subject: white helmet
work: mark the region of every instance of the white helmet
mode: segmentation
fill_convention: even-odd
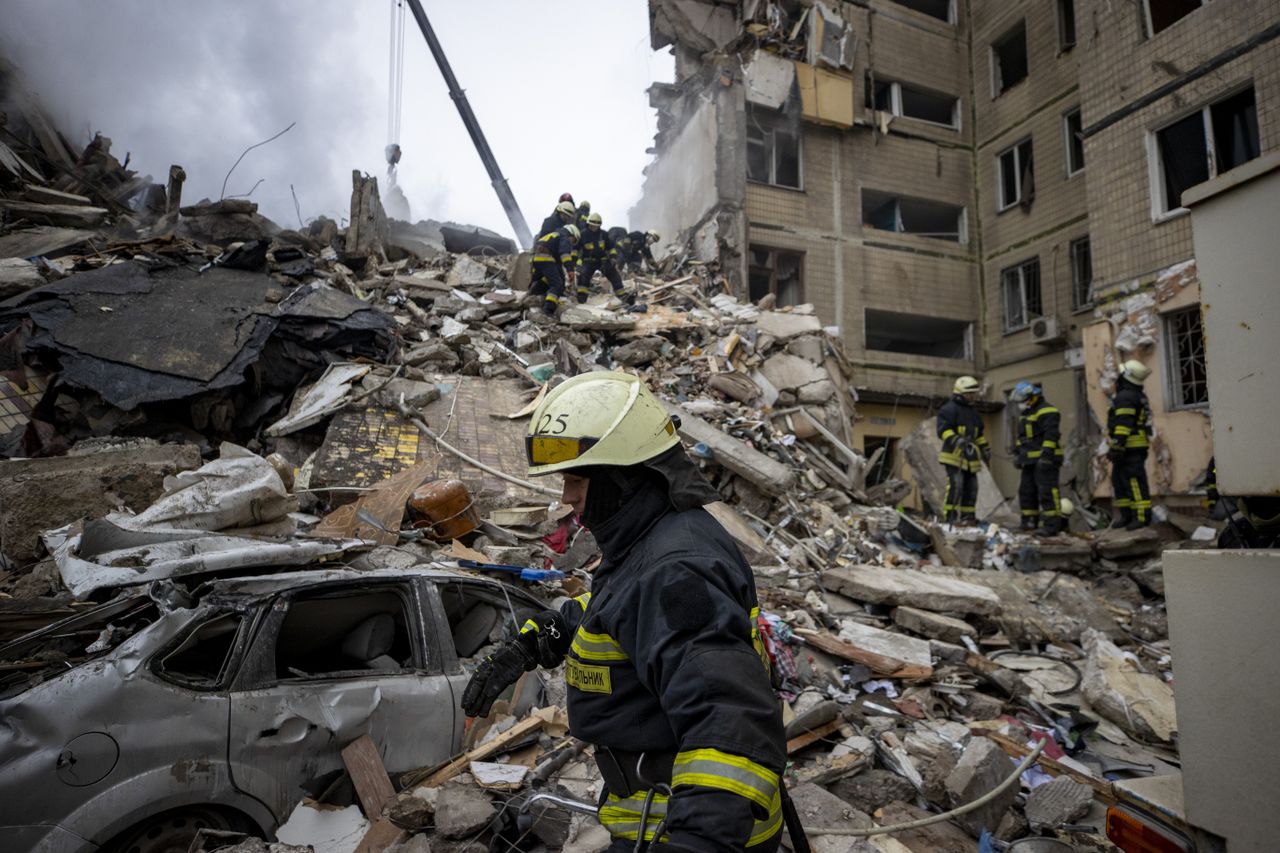
[[[977,379],[971,376],[961,376],[955,380],[953,387],[953,394],[964,394],[977,393],[980,389],[980,384]]]
[[[1068,498],[1062,497],[1059,502],[1059,507],[1061,515],[1064,517],[1070,516],[1074,511],[1074,503]]]
[[[1135,384],[1140,384],[1151,374],[1151,369],[1142,363],[1136,360],[1128,360],[1122,365],[1121,374],[1123,378]]]
[[[662,405],[639,378],[625,373],[600,371],[575,376],[553,389],[533,413],[526,439],[529,476],[539,476],[582,466],[603,465],[627,466],[640,463],[657,456],[679,443],[675,424]]]

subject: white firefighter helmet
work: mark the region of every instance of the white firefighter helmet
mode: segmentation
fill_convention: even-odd
[[[1064,517],[1070,516],[1074,511],[1074,503],[1069,498],[1061,497],[1059,503],[1060,514]]]
[[[977,379],[971,376],[962,376],[955,380],[953,387],[953,394],[966,394],[977,393],[980,389],[980,384]]]
[[[575,376],[553,389],[533,413],[526,439],[526,451],[529,464],[528,476],[539,476],[584,466],[603,465],[628,466],[649,460],[676,445],[679,440],[673,420],[642,380],[629,374],[603,371]]]
[[[1140,384],[1151,374],[1151,369],[1141,362],[1136,360],[1128,360],[1122,365],[1121,374],[1123,378],[1135,384]]]
[[[571,219],[576,216],[576,208],[572,201],[563,201],[557,204],[556,209],[557,212],[567,219]]]

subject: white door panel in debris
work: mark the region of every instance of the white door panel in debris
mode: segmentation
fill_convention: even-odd
[[[344,768],[339,750],[365,733],[372,738],[389,772],[394,774],[446,761],[457,749],[454,694],[428,644],[416,588],[407,583],[363,583],[356,585],[330,585],[277,599],[258,633],[236,689],[232,691],[229,753],[235,786],[264,802],[282,820],[304,795],[317,796]]]

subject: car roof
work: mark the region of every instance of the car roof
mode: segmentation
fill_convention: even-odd
[[[368,570],[358,570],[344,567],[274,572],[270,574],[213,579],[203,584],[197,595],[202,598],[208,595],[223,596],[263,595],[330,582],[368,580],[423,579],[443,579],[466,580],[495,585],[505,585],[495,578],[454,569],[435,563],[428,563],[408,568],[384,568]],[[515,591],[529,595],[528,591],[512,587]]]

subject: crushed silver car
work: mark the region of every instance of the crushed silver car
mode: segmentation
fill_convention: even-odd
[[[526,593],[490,580],[429,566],[410,569],[289,571],[270,575],[209,581],[191,593],[167,580],[130,592],[0,647],[0,851],[184,851],[200,827],[249,831],[269,837],[304,796],[318,797],[343,779],[340,749],[365,733],[373,739],[391,776],[449,760],[462,746],[464,716],[458,706],[465,680],[463,661],[511,635],[540,604]]]

